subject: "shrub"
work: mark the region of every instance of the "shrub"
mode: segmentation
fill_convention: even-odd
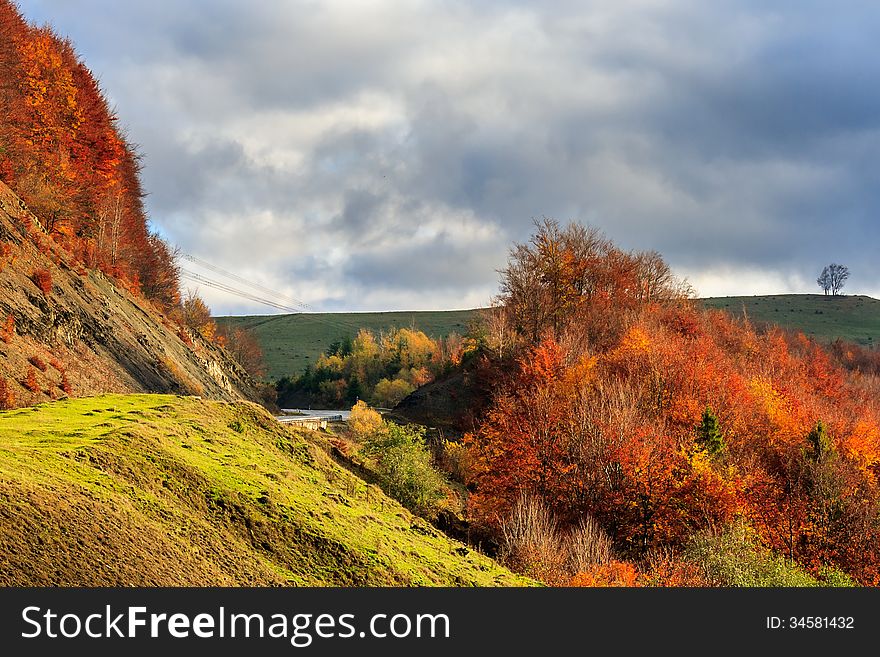
[[[28,360],[31,364],[42,372],[46,372],[48,366],[38,355],[32,355]]]
[[[520,496],[514,505],[509,516],[501,525],[500,560],[507,566],[516,571],[549,583],[558,583],[562,574],[564,557],[560,532],[555,518],[540,498],[529,493]]]
[[[628,562],[615,561],[605,564],[598,564],[592,567],[587,571],[576,574],[569,583],[570,586],[583,587],[632,587],[637,586],[638,573],[634,565]]]
[[[278,396],[276,388],[271,384],[259,383],[257,387],[259,394],[261,400],[266,407],[271,409],[275,407],[277,403]]]
[[[10,343],[15,332],[15,322],[14,318],[10,313],[7,317],[4,325],[0,331],[0,339],[5,343]]]
[[[190,330],[198,333],[206,340],[211,341],[215,338],[217,331],[217,327],[211,315],[210,309],[201,297],[195,291],[190,291],[182,302],[181,307],[183,325]]]
[[[360,441],[366,440],[370,436],[379,430],[383,424],[380,414],[368,407],[366,403],[362,401],[358,401],[352,408],[348,424],[350,430],[355,438]]]
[[[644,586],[663,587],[706,587],[711,584],[706,578],[699,564],[682,556],[680,551],[668,546],[663,546],[652,550],[645,556],[646,572],[643,577]]]
[[[587,571],[595,566],[612,563],[613,559],[611,540],[605,532],[591,516],[585,516],[567,535],[564,542],[564,547],[567,567],[570,572],[578,573]]]
[[[194,346],[193,340],[188,330],[182,326],[177,329],[177,335],[187,346],[192,347]]]
[[[63,364],[58,358],[52,357],[49,362],[50,365],[60,373],[64,374],[65,368]]]
[[[552,585],[593,586],[632,586],[634,581],[618,572],[619,568],[601,569],[617,563],[614,559],[610,538],[592,517],[584,516],[578,524],[567,530],[560,529],[554,516],[540,498],[530,494],[524,494],[518,498],[508,517],[501,525],[500,557],[503,563],[514,570]],[[592,578],[593,584],[587,584],[585,578]]]
[[[35,368],[29,367],[26,374],[25,378],[22,382],[23,386],[32,392],[40,392],[41,389],[37,381]]]
[[[471,465],[471,456],[470,452],[466,446],[460,442],[445,440],[442,445],[442,452],[439,457],[439,466],[452,480],[461,483],[466,482]]]
[[[397,379],[391,380],[387,378],[383,378],[377,382],[374,389],[373,396],[373,400],[378,405],[387,408],[392,408],[407,396],[415,390],[415,386],[403,379]]]
[[[42,291],[45,296],[51,293],[53,285],[53,281],[51,273],[49,270],[41,268],[33,271],[31,277],[32,280],[38,288]]]
[[[743,525],[730,527],[718,535],[702,534],[694,538],[685,550],[685,556],[699,564],[707,581],[716,586],[741,587],[814,587],[829,584],[833,586],[852,585],[852,581],[838,570],[824,570],[824,582],[817,579],[783,557],[759,545],[751,529]]]
[[[69,395],[72,394],[72,387],[68,379],[66,372],[62,372],[62,378],[59,386],[62,391]]]
[[[429,512],[436,502],[443,497],[444,481],[441,475],[432,467],[430,453],[424,442],[424,429],[384,423],[382,427],[367,437],[364,442],[362,450],[365,455],[375,460],[377,473],[382,487],[386,492],[414,512]]]
[[[0,376],[0,410],[7,410],[15,408],[16,400],[14,392],[11,385],[9,383],[4,377]]]

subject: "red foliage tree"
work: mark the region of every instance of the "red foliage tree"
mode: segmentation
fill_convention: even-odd
[[[173,253],[160,238],[148,231],[139,177],[140,169],[139,156],[122,135],[117,120],[93,75],[78,57],[72,45],[49,29],[28,26],[11,0],[0,0],[0,100],[5,112],[0,119],[0,178],[14,189],[30,206],[49,235],[87,266],[100,268],[134,292],[141,292],[167,310],[179,304],[178,275]]]

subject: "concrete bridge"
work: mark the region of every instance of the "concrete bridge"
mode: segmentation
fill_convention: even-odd
[[[343,421],[343,414],[329,415],[323,415],[307,415],[279,416],[275,419],[282,423],[297,425],[312,430],[326,429],[328,422]]]

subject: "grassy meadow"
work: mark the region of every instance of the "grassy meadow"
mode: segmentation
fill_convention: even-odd
[[[357,313],[322,313],[262,316],[216,317],[217,324],[245,328],[253,330],[263,349],[267,373],[266,378],[272,381],[287,375],[298,375],[334,342],[354,337],[361,327],[377,332],[387,331],[393,328],[413,327],[434,338],[441,338],[453,333],[464,334],[479,310],[458,310],[454,311],[428,311]]]
[[[66,400],[0,413],[0,586],[78,586],[431,585],[454,586],[528,584],[489,559],[442,534],[383,493],[336,463],[319,444],[318,434],[283,426],[262,408],[249,402],[226,403],[169,395],[110,395]]]
[[[785,328],[800,331],[821,342],[830,342],[838,338],[867,346],[880,343],[880,300],[865,296],[783,295],[724,297],[703,299],[702,303],[709,307],[721,309],[735,315],[746,314],[751,321],[776,324]]]

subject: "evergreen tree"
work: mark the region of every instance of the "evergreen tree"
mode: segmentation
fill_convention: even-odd
[[[820,420],[807,436],[807,440],[809,444],[807,453],[810,458],[817,463],[826,460],[828,456],[833,453],[833,444],[825,426],[821,420]]]
[[[349,381],[345,395],[346,401],[353,404],[359,400],[364,396],[364,391],[357,377],[352,377]]]
[[[710,456],[716,456],[725,450],[725,445],[724,440],[717,417],[708,405],[702,415],[701,421],[697,426],[697,441],[702,447],[706,449]]]

